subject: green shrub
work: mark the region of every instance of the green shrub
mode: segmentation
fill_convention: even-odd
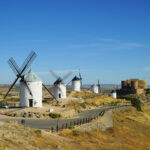
[[[8,102],[6,101],[8,100],[2,100],[4,101],[0,101],[0,107],[6,106]]]
[[[94,106],[97,106],[95,102],[90,103]]]
[[[81,111],[79,110],[76,112],[81,113]]]
[[[115,102],[111,102],[111,104],[109,105],[113,106],[117,106],[119,102],[117,101]]]
[[[69,126],[69,129],[74,129],[76,127],[72,126]]]
[[[49,116],[52,118],[60,118],[62,116],[60,114],[54,113],[49,113]]]
[[[35,132],[37,135],[41,135],[42,133],[43,132],[39,129],[37,130],[35,130]]]
[[[86,108],[86,104],[85,103],[81,103],[80,106],[85,109]]]
[[[147,89],[146,92],[146,94],[150,94],[150,89]]]
[[[79,136],[80,134],[79,135],[79,131],[75,130],[72,130],[73,137],[74,136]]]
[[[135,108],[139,111],[142,111],[141,106],[141,101],[139,99],[135,98],[131,99],[131,102],[132,106],[137,107]]]

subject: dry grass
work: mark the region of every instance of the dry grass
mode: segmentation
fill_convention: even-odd
[[[59,135],[44,131],[33,129],[19,125],[16,122],[0,123],[0,149],[17,150],[21,147],[21,150],[35,150],[33,149],[40,150],[55,150],[59,144],[61,150],[77,150],[75,149],[82,150],[136,150],[150,150],[150,119],[149,121],[150,113],[150,106],[143,106],[143,112],[138,112],[133,107],[132,110],[127,110],[123,113],[122,109],[113,114],[114,126],[104,131],[97,130],[95,129],[89,132],[82,132],[78,131],[80,136],[74,136],[72,130],[78,130],[78,128],[74,129],[66,129],[59,133]]]
[[[74,140],[81,145],[80,146],[79,150],[136,150],[150,150],[150,121],[148,121],[150,116],[150,106],[144,106],[143,108],[143,112],[139,113],[133,107],[132,111],[123,112],[123,113],[119,111],[113,115],[114,119],[114,127],[109,129],[104,132],[100,131],[101,130],[96,130],[89,132],[84,133],[80,132],[80,136],[77,137],[73,135],[71,130],[64,130],[60,135]],[[128,118],[130,117],[134,117],[132,116],[136,117],[132,120]]]
[[[73,97],[79,98],[82,100],[78,101],[69,101],[67,105],[69,109],[75,109],[77,111],[84,109],[95,108],[95,107],[106,106],[114,106],[124,104],[130,104],[130,102],[122,99],[115,99],[110,96],[95,94],[90,92],[84,91],[82,92],[75,92],[73,95]]]
[[[9,122],[5,123],[0,123],[0,150],[19,150],[17,149],[26,150],[54,150],[59,145],[63,150],[67,150],[68,148],[68,143],[69,145],[69,142],[72,147],[74,143],[68,139],[63,138],[51,133],[44,131],[33,129],[26,127],[20,125],[14,122]]]
[[[132,110],[133,112],[132,113],[132,114],[126,116],[126,118],[131,120],[136,121],[140,123],[145,125],[150,126],[150,106],[147,106],[145,105],[142,110],[144,111],[140,111],[136,112],[136,114],[133,113],[134,111],[134,110]]]

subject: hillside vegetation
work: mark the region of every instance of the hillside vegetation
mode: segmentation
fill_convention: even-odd
[[[77,150],[75,149],[82,150],[150,150],[150,105],[146,105],[142,107],[143,111],[139,112],[135,108],[129,109],[123,109],[125,110],[120,109],[113,114],[113,127],[108,128],[105,132],[95,128],[93,130],[84,132],[82,130],[83,126],[76,127],[69,128],[71,129],[66,129],[58,133],[51,133],[48,131],[43,131],[35,129],[28,128],[13,122],[0,123],[0,149],[14,150],[18,150],[19,146],[23,150],[62,150]],[[97,121],[94,119],[93,123]],[[103,118],[99,118],[98,121]],[[103,117],[108,117],[104,115]]]
[[[90,109],[103,106],[114,106],[121,105],[130,104],[130,101],[129,101],[122,99],[117,99],[113,98],[110,96],[105,95],[101,95],[85,91],[81,91],[83,92],[77,92],[73,93],[72,97],[78,98],[80,100],[76,101],[69,101],[67,105],[69,109],[75,109],[77,111],[84,109]]]
[[[113,114],[114,127],[108,128],[105,132],[103,131],[98,130],[94,129],[93,131],[87,132],[84,133],[77,129],[78,135],[79,136],[74,136],[72,131],[70,130],[65,130],[60,134],[63,136],[72,139],[78,143],[80,143],[81,148],[79,149],[84,150],[150,150],[150,106],[144,106],[143,108],[143,112],[138,112],[134,107],[130,110],[125,110],[127,111],[123,112],[120,110]]]

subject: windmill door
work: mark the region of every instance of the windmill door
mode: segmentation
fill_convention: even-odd
[[[33,99],[29,99],[29,107],[33,107]]]
[[[59,93],[59,98],[61,98],[61,93]]]

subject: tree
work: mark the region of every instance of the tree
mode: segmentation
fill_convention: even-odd
[[[139,99],[135,98],[131,99],[131,101],[132,106],[134,106],[138,111],[142,111],[141,106],[141,101]]]

